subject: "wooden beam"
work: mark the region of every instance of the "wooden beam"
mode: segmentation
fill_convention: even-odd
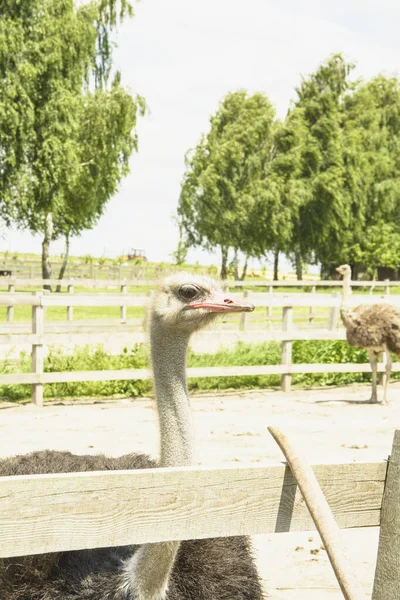
[[[174,468],[131,471],[0,477],[0,557],[162,541],[292,531],[313,530],[312,520],[289,469],[284,466],[246,466]],[[313,469],[340,527],[345,528],[378,526],[387,464],[382,463],[317,465]]]
[[[381,515],[381,522],[377,562],[373,591],[372,600],[394,600],[400,598],[400,431],[396,430],[395,434],[387,472],[386,484],[383,499]]]
[[[285,370],[281,377],[281,390],[285,392],[290,392],[291,386],[291,375],[289,374],[289,370],[292,363],[292,341],[286,340],[288,341],[282,341],[281,356],[281,364]],[[292,329],[293,319],[293,311],[292,307],[287,306],[283,308],[282,324],[282,328],[283,332],[287,332],[287,331]]]
[[[44,348],[43,343],[40,343],[43,339],[44,333],[44,308],[40,302],[38,306],[32,306],[32,334],[38,338],[39,343],[34,344],[32,346],[31,362],[32,368],[32,372],[36,377],[40,377],[44,370]],[[43,407],[43,385],[40,383],[33,383],[31,393],[32,402],[38,407]],[[35,292],[36,295],[41,301],[42,297],[42,292]]]
[[[347,373],[370,372],[370,364],[331,364],[304,364],[280,365],[216,367],[195,367],[187,369],[188,378],[199,377],[220,377],[292,374],[299,373]],[[146,369],[122,369],[118,370],[86,371],[31,373],[0,374],[0,385],[23,384],[39,384],[86,381],[113,381],[147,379],[151,377],[151,372]],[[393,372],[400,372],[400,363],[393,363]],[[384,372],[384,364],[378,364],[378,372]],[[42,339],[39,335],[38,340]]]

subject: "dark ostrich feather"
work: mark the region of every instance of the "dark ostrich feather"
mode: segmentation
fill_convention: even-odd
[[[123,563],[136,551],[137,546],[120,547],[56,553],[16,558],[0,559],[0,600],[135,600],[120,586]],[[233,537],[187,541],[181,543],[172,573],[166,600],[262,600],[264,596],[247,537]],[[146,455],[130,454],[115,458],[98,455],[74,455],[69,452],[59,452],[46,450],[0,460],[0,476],[35,474],[81,472],[86,471],[153,468],[158,465]]]

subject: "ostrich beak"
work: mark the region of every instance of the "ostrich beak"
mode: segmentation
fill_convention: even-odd
[[[237,302],[230,298],[220,293],[216,293],[206,300],[189,304],[185,308],[185,310],[205,309],[209,312],[218,313],[245,312],[252,312],[255,307],[252,303]]]

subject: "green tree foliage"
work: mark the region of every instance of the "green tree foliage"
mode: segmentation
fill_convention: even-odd
[[[344,248],[346,260],[368,272],[372,275],[378,266],[397,267],[400,257],[400,83],[397,78],[389,78],[379,75],[370,81],[359,85],[354,94],[345,97],[343,106],[345,117],[344,130],[347,166],[352,175],[352,194],[356,201],[357,211],[353,213],[354,225]]]
[[[226,278],[229,250],[255,256],[265,253],[265,240],[276,237],[283,217],[277,208],[279,196],[273,185],[265,186],[264,175],[271,158],[274,116],[274,109],[266,97],[259,92],[249,97],[245,91],[226,94],[215,115],[210,118],[211,127],[209,133],[203,136],[194,151],[188,153],[186,157],[186,171],[182,185],[178,209],[178,220],[189,246],[197,245],[207,249],[220,248],[222,259],[221,277]]]
[[[396,267],[400,256],[399,216],[400,186],[399,172],[400,162],[400,84],[396,78],[386,78],[381,75],[366,83],[359,81],[353,82],[349,79],[354,65],[346,62],[341,55],[333,55],[314,74],[304,79],[298,91],[298,98],[276,134],[276,151],[272,169],[279,177],[282,202],[290,203],[292,227],[290,239],[281,241],[278,248],[295,259],[298,273],[301,277],[300,260],[320,262],[324,275],[330,275],[338,264],[347,262],[353,265],[355,273],[360,271],[372,274],[378,266]]]
[[[347,175],[344,151],[343,121],[344,117],[342,107],[344,94],[353,87],[348,78],[354,66],[345,62],[340,54],[331,56],[313,75],[303,79],[300,87],[296,90],[298,96],[276,138],[277,151],[273,167],[279,178],[282,197],[282,202],[291,204],[291,220],[292,228],[290,240],[278,248],[295,258],[298,277],[301,278],[301,262],[309,260],[312,254],[317,261],[336,263],[342,249],[344,232],[348,231],[351,224],[353,198],[347,184]]]
[[[76,235],[93,226],[104,210],[106,203],[115,192],[121,179],[128,171],[128,160],[133,150],[137,149],[137,138],[134,130],[138,112],[144,113],[144,99],[131,96],[121,85],[118,72],[111,81],[111,50],[110,33],[118,19],[133,14],[132,4],[127,0],[92,0],[77,8],[72,0],[31,0],[27,2],[8,0],[0,4],[0,214],[7,224],[14,222],[19,226],[43,235],[43,274],[45,278],[51,275],[48,252],[51,239]]]

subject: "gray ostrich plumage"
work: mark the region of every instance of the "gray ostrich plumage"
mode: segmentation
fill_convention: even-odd
[[[372,371],[372,391],[370,402],[375,404],[378,400],[377,391],[377,356],[383,352],[387,352],[386,374],[383,397],[383,403],[387,405],[387,387],[390,376],[392,364],[391,353],[400,356],[400,311],[395,307],[387,303],[362,304],[354,308],[345,305],[351,292],[351,269],[349,265],[341,265],[336,269],[343,277],[342,305],[340,311],[342,320],[346,330],[346,337],[349,344],[355,346],[366,349],[368,353]]]
[[[140,545],[136,546],[65,552],[0,560],[0,600],[262,600],[263,593],[247,537],[235,537]],[[155,294],[150,319],[151,352],[160,426],[161,457],[158,464],[145,455],[131,454],[116,458],[110,458],[103,455],[85,456],[46,450],[0,460],[0,476],[109,470],[153,468],[157,466],[183,466],[192,464],[192,443],[191,416],[186,383],[186,353],[190,335],[212,321],[218,313],[253,311],[253,305],[237,303],[225,295],[219,283],[211,279],[179,273],[164,280]]]

